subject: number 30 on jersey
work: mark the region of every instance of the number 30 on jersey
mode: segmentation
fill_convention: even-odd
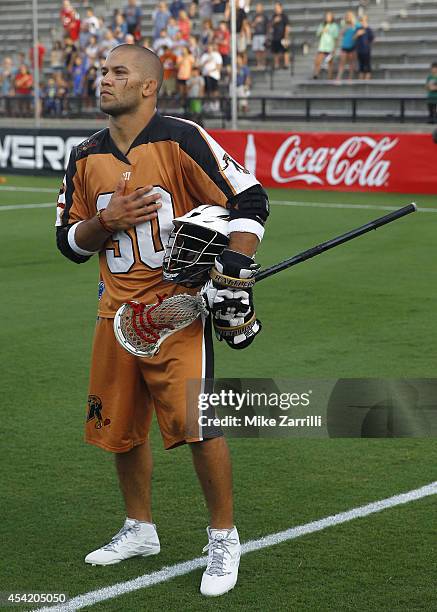
[[[113,234],[112,238],[113,246],[106,249],[106,256],[109,270],[114,274],[124,274],[129,272],[136,260],[136,253],[143,264],[152,269],[161,268],[164,254],[164,249],[173,226],[174,211],[172,197],[170,193],[158,186],[154,186],[153,191],[161,194],[162,206],[157,212],[159,217],[136,225],[133,229],[133,236],[126,231],[119,231]],[[113,193],[99,195],[96,202],[97,210],[101,210],[107,207]]]

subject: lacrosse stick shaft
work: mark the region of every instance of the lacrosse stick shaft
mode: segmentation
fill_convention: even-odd
[[[256,276],[256,282],[260,281],[286,269],[307,260],[335,247],[358,237],[372,230],[376,230],[377,228],[394,221],[417,210],[416,205],[413,203],[376,219],[325,242],[315,246],[296,255],[279,263],[260,271]]]

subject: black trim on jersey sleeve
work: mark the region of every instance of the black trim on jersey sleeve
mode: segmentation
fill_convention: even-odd
[[[78,147],[73,147],[71,151],[69,160],[65,176],[65,207],[62,216],[62,225],[56,228],[56,239],[57,247],[62,254],[67,258],[77,264],[84,263],[92,256],[85,256],[77,254],[70,246],[68,240],[68,232],[74,223],[69,223],[69,212],[73,204],[74,184],[73,179],[76,172],[76,163],[78,155]]]
[[[56,238],[57,246],[61,253],[67,258],[73,262],[78,264],[85,263],[92,256],[84,256],[77,253],[71,248],[68,242],[68,230],[75,224],[69,224],[69,225],[56,228]]]
[[[253,186],[242,192],[228,199],[227,207],[230,211],[230,220],[245,218],[251,219],[258,222],[260,225],[264,226],[269,214],[269,202],[267,194],[260,184]]]
[[[220,170],[219,162],[214,155],[210,147],[196,127],[193,127],[185,132],[184,136],[179,142],[180,148],[190,157],[194,160],[225,195],[229,200],[234,194],[234,193],[226,180]]]

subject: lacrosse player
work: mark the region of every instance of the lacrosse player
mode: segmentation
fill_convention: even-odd
[[[255,177],[231,158],[202,128],[190,122],[156,113],[157,96],[162,80],[162,66],[158,56],[148,49],[122,44],[111,51],[102,69],[100,103],[102,111],[109,115],[109,127],[98,132],[72,150],[57,208],[57,244],[62,254],[76,263],[84,263],[97,253],[100,261],[99,306],[93,348],[86,426],[86,441],[113,453],[127,516],[121,529],[107,544],[87,555],[84,561],[94,565],[114,564],[130,557],[154,555],[160,552],[158,534],[151,515],[150,492],[152,460],[148,437],[152,414],[155,409],[165,448],[171,449],[185,443],[191,446],[194,465],[204,493],[210,516],[207,567],[202,578],[201,593],[210,596],[221,595],[234,587],[237,579],[240,551],[239,537],[233,518],[231,467],[229,452],[221,431],[213,428],[199,428],[198,435],[187,435],[185,380],[213,378],[212,324],[218,337],[237,349],[247,347],[262,328],[254,312],[251,286],[257,268],[253,256],[262,237],[268,213],[267,196]],[[166,339],[156,357],[146,359],[129,354],[115,341],[112,318],[121,304],[130,300],[155,303],[158,295],[172,296],[188,289],[162,278],[164,250],[176,218],[187,214],[200,204],[220,206],[228,218],[229,244],[215,259],[210,281],[204,292],[214,316],[200,319]]]

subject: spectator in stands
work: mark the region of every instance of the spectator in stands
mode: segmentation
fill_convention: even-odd
[[[264,5],[261,3],[257,3],[255,13],[251,23],[252,37],[252,49],[255,54],[256,62],[256,68],[261,69],[265,69],[266,65],[266,53],[265,46],[268,27],[268,19],[264,12]]]
[[[191,30],[191,22],[185,10],[180,10],[177,23],[179,31],[183,40],[188,41],[190,36]]]
[[[247,47],[251,40],[251,30],[250,26],[245,9],[240,7],[237,11],[236,27],[237,35],[237,52],[241,55],[243,59],[243,63],[247,64]]]
[[[71,72],[74,64],[74,61],[78,53],[78,49],[70,37],[66,37],[64,45],[64,61],[65,67],[67,72]]]
[[[19,99],[17,102],[17,109],[19,115],[25,116],[30,114],[31,106],[31,101],[30,97],[32,93],[33,82],[33,78],[26,65],[27,64],[21,64],[14,78],[14,88],[15,94]]]
[[[221,21],[226,21],[226,16],[227,0],[212,0],[212,18],[211,16],[213,28],[217,28]]]
[[[219,97],[219,83],[222,66],[222,58],[215,44],[209,44],[205,53],[201,56],[200,67],[205,80],[205,89],[207,97],[211,100],[209,107],[210,112],[216,112],[220,110],[219,100],[214,100]]]
[[[160,31],[167,28],[168,22],[171,15],[168,10],[166,2],[159,2],[157,6],[152,15],[153,23],[154,23],[153,30],[153,39],[158,38]]]
[[[64,0],[60,12],[60,20],[66,34],[69,34],[70,25],[73,20],[75,16],[75,12],[69,0]]]
[[[158,56],[162,55],[164,47],[172,48],[174,43],[172,39],[168,36],[167,32],[164,28],[160,33],[159,37],[153,42],[153,49]]]
[[[60,14],[61,20],[64,30],[65,34],[67,35],[74,41],[78,40],[80,29],[80,18],[78,13],[74,9],[71,4],[69,0],[64,0]]]
[[[152,50],[153,50],[152,44],[150,38],[148,37],[143,37],[140,45],[147,49]]]
[[[43,103],[43,116],[59,116],[60,112],[59,101],[57,95],[57,87],[55,79],[52,77],[48,77],[46,85],[43,84],[41,90],[41,95]]]
[[[99,55],[104,57],[105,59],[109,53],[118,43],[113,34],[112,30],[108,29],[105,33],[103,39],[99,44]]]
[[[52,73],[57,73],[62,71],[64,67],[64,54],[61,41],[57,40],[53,44],[50,54],[50,69]]]
[[[335,23],[333,13],[329,11],[326,13],[324,22],[320,24],[315,35],[318,39],[318,51],[315,58],[313,79],[318,79],[321,70],[322,64],[326,65],[328,69],[328,79],[333,79],[333,63],[339,32],[339,26]]]
[[[160,57],[163,67],[163,81],[161,89],[161,95],[171,97],[176,93],[176,69],[177,57],[169,47],[165,46],[162,49],[162,53]]]
[[[182,33],[178,32],[177,33],[173,38],[173,40],[172,49],[176,56],[178,57],[182,56],[184,49],[189,47],[189,42],[183,39],[182,38],[181,34]]]
[[[237,60],[237,89],[238,103],[240,111],[247,114],[248,108],[248,98],[250,94],[251,79],[250,75],[250,71],[247,65],[244,61],[244,57],[238,53]]]
[[[89,28],[87,23],[83,22],[81,22],[80,33],[78,41],[79,47],[80,49],[84,49],[88,45],[91,35],[89,31]]]
[[[170,17],[167,24],[167,33],[170,38],[173,39],[179,31],[178,22],[175,18],[171,17]]]
[[[200,74],[200,70],[198,66],[193,66],[192,74],[186,85],[187,89],[187,94],[189,101],[188,109],[190,113],[192,120],[198,122],[201,117],[202,109],[202,102],[201,98],[203,98],[205,91],[204,79]]]
[[[427,91],[427,97],[429,116],[428,123],[436,124],[437,116],[437,62],[432,62],[430,72],[427,77],[425,87]]]
[[[91,109],[96,106],[96,97],[97,75],[97,70],[96,66],[90,66],[87,71],[84,78],[85,84],[84,88],[85,106],[86,108]]]
[[[115,37],[121,42],[123,41],[125,37],[128,32],[128,26],[126,21],[123,15],[119,14],[115,16],[115,26],[113,30],[114,32]]]
[[[13,66],[13,62],[11,57],[5,57],[2,63],[2,66],[0,72],[0,91],[1,95],[4,99],[4,103],[2,105],[6,116],[12,116],[12,100],[10,99],[14,94],[14,86],[15,72]]]
[[[113,11],[111,23],[111,29],[114,30],[117,26],[116,21],[118,16],[121,15],[122,15],[121,9],[117,8],[113,10]]]
[[[356,47],[358,62],[359,78],[367,80],[371,79],[371,46],[374,40],[374,35],[373,30],[369,27],[367,15],[362,15],[360,20],[361,26],[356,33]]]
[[[98,43],[96,36],[91,36],[88,45],[85,50],[85,69],[88,70],[92,66],[98,66],[98,58],[100,49]]]
[[[269,25],[271,41],[271,48],[273,55],[275,69],[279,69],[282,58],[283,68],[285,69],[289,68],[290,57],[289,54],[289,38],[290,30],[288,17],[284,14],[282,5],[280,2],[276,2],[274,6],[274,13],[270,21]]]
[[[185,5],[183,1],[184,0],[172,0],[171,5],[170,3],[169,10],[170,12],[172,17],[177,20],[179,16],[179,12],[186,9]]]
[[[195,65],[198,65],[200,61],[201,51],[201,50],[198,37],[191,35],[188,42],[188,47],[195,60]]]
[[[187,47],[182,48],[182,53],[177,59],[177,73],[178,93],[181,100],[185,100],[187,93],[186,83],[191,76],[193,67],[195,62],[194,58]]]
[[[95,16],[93,8],[88,7],[86,11],[86,17],[83,22],[87,24],[89,33],[94,36],[98,35],[100,27],[99,19]]]
[[[82,58],[79,54],[74,60],[74,64],[72,70],[72,93],[74,97],[82,97],[84,93],[84,83],[86,71],[86,67]]]
[[[211,19],[205,19],[202,23],[202,28],[200,36],[200,41],[203,48],[206,49],[207,46],[213,42],[214,34],[212,23]]]
[[[348,10],[342,23],[341,40],[341,50],[336,84],[341,84],[341,80],[347,62],[349,66],[349,79],[351,80],[353,77],[356,65],[356,39],[355,35],[362,25],[357,20],[354,13]]]
[[[210,19],[211,17],[212,11],[211,0],[198,0],[199,14],[200,19],[204,20],[206,19]]]
[[[213,34],[213,41],[217,46],[218,51],[222,58],[222,64],[224,69],[229,72],[230,69],[231,59],[230,55],[231,51],[231,36],[226,21],[221,21],[218,27]]]
[[[135,45],[136,43],[136,41],[134,36],[135,35],[127,33],[124,40],[124,44]]]
[[[38,64],[39,70],[41,71],[43,67],[44,58],[46,51],[46,49],[44,45],[39,41],[37,41]],[[34,48],[32,45],[29,50],[29,54],[30,62],[32,69],[34,69]]]
[[[140,39],[141,33],[141,26],[142,12],[141,8],[137,4],[137,0],[128,0],[128,3],[125,7],[123,11],[123,15],[126,22],[127,23],[128,33],[134,35],[136,41]]]

